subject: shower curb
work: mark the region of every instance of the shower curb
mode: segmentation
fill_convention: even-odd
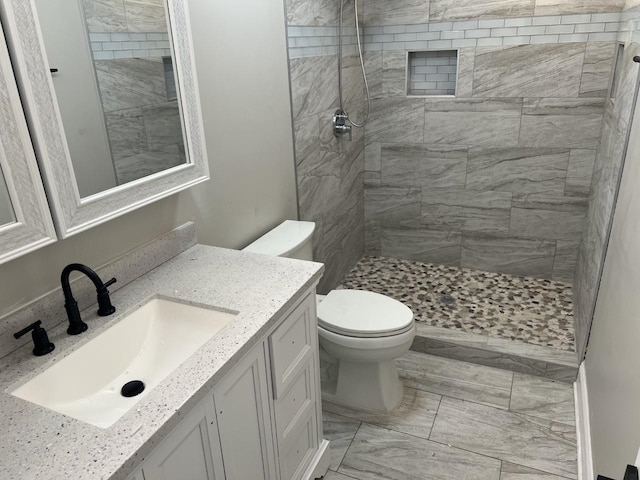
[[[528,344],[515,340],[498,338],[421,324],[417,324],[417,335],[411,347],[412,351],[445,357],[468,362],[547,378],[568,383],[572,383],[576,380],[578,372],[578,360],[575,352]]]

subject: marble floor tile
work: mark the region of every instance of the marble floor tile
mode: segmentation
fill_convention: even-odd
[[[535,417],[575,426],[574,392],[572,386],[539,377],[518,373],[514,373],[510,407],[511,411]]]
[[[397,360],[397,365],[405,386],[427,391],[433,393],[471,401],[504,409],[508,409],[513,373],[511,372],[440,357],[432,356],[410,351]]]
[[[502,464],[500,480],[563,480],[567,477],[562,477],[552,474],[533,469],[508,462],[502,462]]]
[[[435,441],[539,470],[573,479],[577,478],[577,451],[575,427],[465,401],[451,398],[443,397],[430,438]]]
[[[333,471],[329,470],[323,478],[323,480],[359,480],[358,478],[353,476],[349,476]]]
[[[382,427],[402,433],[406,433],[421,438],[428,439],[441,397],[438,395],[405,386],[403,402],[398,407],[388,414],[375,413],[358,410],[328,402],[323,402],[323,411],[339,415]]]
[[[353,439],[360,426],[361,422],[350,418],[323,411],[323,434],[326,439],[330,441],[330,456],[331,460],[329,469],[333,470],[337,470]]]
[[[484,348],[469,347],[462,345],[458,345],[454,342],[438,340],[437,338],[416,337],[411,347],[412,351],[435,355],[495,368],[541,376],[545,375],[547,367],[545,362],[534,359],[511,354],[492,351],[487,344]]]
[[[364,480],[429,480],[433,479],[446,480],[499,480],[501,461],[470,452],[374,426],[363,424],[357,434],[348,450],[338,472]]]

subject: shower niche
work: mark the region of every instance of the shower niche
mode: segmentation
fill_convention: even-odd
[[[455,96],[456,90],[458,63],[458,50],[432,50],[430,51],[409,51],[407,57],[407,96]]]

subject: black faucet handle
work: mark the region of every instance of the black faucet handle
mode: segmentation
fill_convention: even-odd
[[[33,354],[37,356],[41,356],[49,353],[55,349],[55,345],[51,342],[50,342],[47,334],[45,330],[41,325],[42,321],[38,320],[18,332],[14,333],[14,338],[18,339],[30,331],[31,331],[34,344]]]
[[[104,283],[103,288],[100,288],[97,293],[97,296],[99,308],[97,312],[99,316],[108,316],[114,313],[116,309],[111,303],[110,297],[107,288],[108,287],[116,282],[116,278],[113,278]]]

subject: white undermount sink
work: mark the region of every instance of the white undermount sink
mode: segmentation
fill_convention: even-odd
[[[195,306],[161,298],[155,298],[130,314],[98,336],[12,392],[13,395],[102,428],[108,428],[144,397],[166,377],[235,317],[237,313]],[[141,380],[145,385],[144,391],[136,396],[126,397],[121,395],[122,385],[133,380]]]

